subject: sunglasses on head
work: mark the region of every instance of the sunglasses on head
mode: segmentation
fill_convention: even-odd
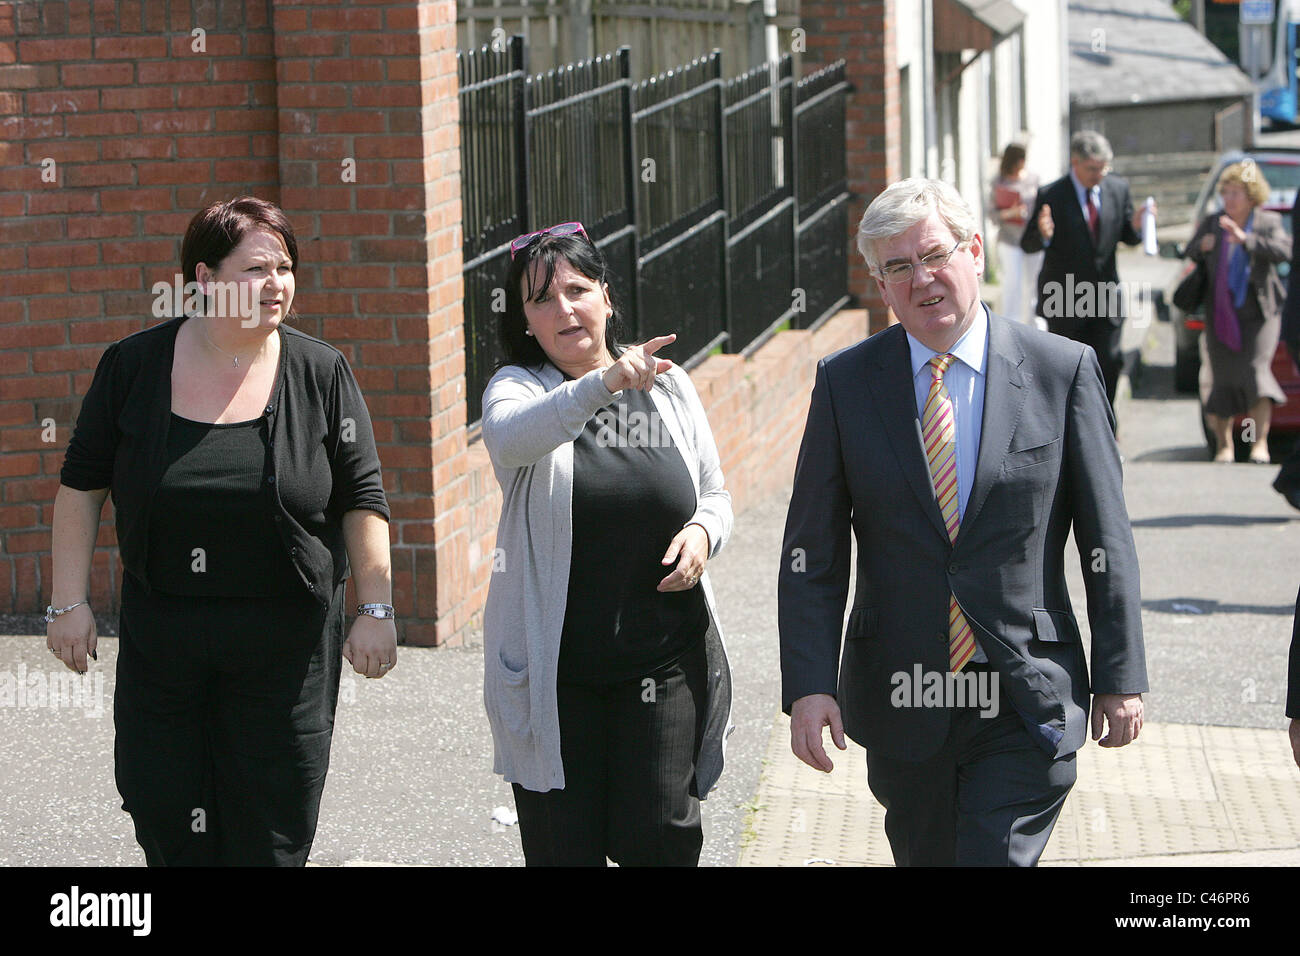
[[[556,225],[537,231],[522,235],[513,240],[510,245],[510,250],[512,261],[518,253],[525,249],[544,236],[562,236],[578,234],[589,242],[591,242],[582,224],[575,221]]]

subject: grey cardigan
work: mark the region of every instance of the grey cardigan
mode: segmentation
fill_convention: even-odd
[[[494,740],[494,771],[529,790],[541,792],[564,787],[557,700],[557,669],[570,575],[573,443],[593,415],[614,400],[597,370],[570,382],[550,363],[535,367],[505,366],[488,382],[483,399],[482,436],[503,495],[493,568],[484,615],[484,700]],[[657,410],[682,455],[697,491],[697,509],[688,523],[700,524],[708,534],[711,557],[720,551],[731,532],[733,515],[714,440],[699,398],[688,376],[674,365],[650,393]],[[721,774],[730,722],[731,678],[707,570],[700,580],[711,620],[705,640],[709,671],[706,722],[696,770],[697,794],[705,799]]]

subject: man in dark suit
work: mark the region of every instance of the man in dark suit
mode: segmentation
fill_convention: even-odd
[[[1293,618],[1293,632],[1289,650],[1288,673],[1285,713],[1289,720],[1288,733],[1294,761],[1300,768],[1300,594],[1297,594],[1295,614]]]
[[[1047,320],[1048,330],[1091,346],[1097,355],[1105,382],[1107,398],[1113,409],[1119,375],[1122,367],[1121,331],[1126,309],[1116,265],[1117,243],[1139,244],[1142,209],[1134,210],[1126,180],[1108,174],[1113,153],[1104,135],[1086,129],[1072,135],[1070,147],[1071,172],[1040,190],[1021,239],[1021,249],[1030,253],[1046,250],[1038,278],[1038,315]]]
[[[978,299],[984,249],[970,207],[944,182],[914,179],[892,185],[872,202],[859,227],[858,244],[899,324],[819,362],[786,525],[778,594],[784,710],[791,715],[791,748],[801,760],[824,772],[833,769],[821,742],[824,726],[842,750],[845,733],[865,747],[870,788],[887,810],[886,829],[897,864],[1036,864],[1075,776],[1074,754],[1088,735],[1090,686],[1084,652],[1065,582],[1065,545],[1072,526],[1082,560],[1092,635],[1091,737],[1109,747],[1125,746],[1141,729],[1145,673],[1136,554],[1122,495],[1122,476],[1102,379],[1093,350],[989,313]],[[856,590],[840,660],[840,637],[849,582],[851,533],[857,540]]]

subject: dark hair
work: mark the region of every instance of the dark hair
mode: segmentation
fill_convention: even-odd
[[[1017,166],[1026,159],[1026,151],[1024,146],[1014,142],[1007,145],[1002,155],[1000,167],[1000,177],[1009,179]]]
[[[277,234],[284,244],[290,260],[290,271],[295,274],[299,261],[297,245],[292,227],[282,210],[272,203],[250,196],[243,196],[228,201],[215,203],[198,212],[189,222],[181,248],[183,278],[186,285],[197,281],[197,264],[201,262],[214,270],[249,233],[258,229],[265,229]]]
[[[558,262],[565,261],[581,274],[601,284],[608,284],[608,266],[605,257],[595,245],[579,234],[558,236],[543,236],[519,252],[512,261],[506,277],[505,293],[505,310],[499,323],[499,338],[505,357],[500,365],[538,366],[550,360],[535,338],[526,334],[527,323],[524,308],[523,284],[528,283],[527,299],[533,299],[547,292],[552,284]],[[605,346],[613,356],[618,357],[624,349],[618,340],[622,332],[621,310],[617,298],[611,289],[610,296],[613,311],[605,326]]]

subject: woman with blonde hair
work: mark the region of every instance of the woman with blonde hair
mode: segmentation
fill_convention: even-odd
[[[1206,269],[1205,329],[1201,339],[1200,393],[1207,424],[1215,443],[1214,461],[1231,463],[1235,458],[1232,430],[1235,416],[1246,414],[1254,423],[1254,440],[1248,461],[1269,464],[1268,439],[1273,403],[1283,404],[1286,398],[1271,370],[1280,334],[1280,314],[1286,291],[1277,271],[1277,264],[1290,258],[1293,244],[1278,213],[1260,208],[1269,198],[1269,185],[1255,162],[1244,160],[1225,168],[1217,183],[1223,210],[1206,216],[1189,243],[1187,255]]]

